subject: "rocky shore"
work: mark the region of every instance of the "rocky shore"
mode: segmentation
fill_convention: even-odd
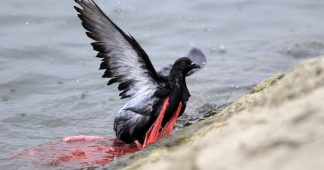
[[[205,120],[198,122],[179,131],[170,136],[161,140],[140,152],[130,155],[121,158],[103,169],[148,170],[168,170],[172,169],[193,170],[208,170],[213,169],[218,170],[241,170],[248,169],[277,170],[292,169],[296,170],[317,169],[324,169],[324,56],[316,58],[309,59],[297,65],[286,73],[275,75],[257,85],[251,93],[242,97],[227,107],[219,113]]]

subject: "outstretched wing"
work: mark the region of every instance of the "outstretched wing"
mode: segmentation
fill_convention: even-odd
[[[196,72],[202,68],[206,65],[206,58],[204,54],[200,50],[196,48],[192,48],[189,52],[187,56],[186,57],[190,58],[192,62],[200,66],[200,68],[197,68],[192,70],[187,73],[187,76],[189,76]],[[158,73],[159,75],[164,77],[168,76],[171,70],[173,65],[171,64],[169,64],[169,65],[161,69]]]
[[[159,79],[155,70],[147,54],[132,36],[126,34],[114,23],[109,19],[93,0],[74,0],[83,8],[75,7],[76,11],[79,13],[78,15],[82,22],[82,26],[87,30],[86,35],[95,41],[91,44],[94,50],[98,51],[97,57],[103,59],[99,69],[105,69],[104,78],[112,78],[108,81],[108,85],[118,82],[119,84],[118,88],[121,92],[120,95],[122,99],[133,96],[140,90],[152,90],[156,89]]]

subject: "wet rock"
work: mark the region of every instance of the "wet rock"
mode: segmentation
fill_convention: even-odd
[[[229,105],[230,104],[217,105],[208,103],[206,104],[205,104],[197,110],[199,115],[202,115],[203,118],[207,118],[215,115],[221,112],[225,107]]]
[[[205,120],[207,118],[215,115],[221,112],[224,108],[228,106],[230,104],[223,104],[219,105],[208,103],[207,103],[200,107],[196,110],[196,114],[190,115],[189,115],[185,113],[179,118],[175,126],[175,131],[191,125],[199,121]]]
[[[287,72],[284,77],[276,75],[266,81],[261,82],[253,91],[254,92],[242,97],[227,107],[219,113],[205,120],[198,122],[179,131],[174,134],[159,141],[147,148],[137,154],[129,155],[112,163],[104,169],[152,169],[156,170],[177,169],[241,169],[324,169],[324,130],[324,105],[322,104],[324,100],[324,56],[305,61]]]
[[[257,93],[264,90],[265,89],[273,85],[279,80],[283,77],[283,74],[277,74],[273,76],[272,76],[269,78],[261,82],[257,85],[255,86],[251,92],[251,94],[253,93]]]

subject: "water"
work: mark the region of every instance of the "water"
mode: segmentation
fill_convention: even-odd
[[[135,144],[126,144],[118,139],[112,139],[103,138],[99,139],[91,140],[86,140],[80,139],[67,141],[59,141],[51,142],[41,145],[40,145],[33,149],[28,150],[21,152],[12,158],[15,160],[20,159],[24,159],[34,163],[36,169],[52,168],[63,169],[78,169],[94,167],[102,166],[108,164],[119,157],[123,155],[136,152],[139,150]]]
[[[207,68],[187,79],[192,96],[186,112],[193,115],[196,109],[206,103],[221,104],[227,103],[248,92],[249,88],[259,81],[275,73],[284,71],[302,59],[324,53],[324,35],[323,30],[324,2],[316,0],[279,0],[267,1],[245,0],[210,0],[148,1],[115,0],[109,1],[97,0],[99,4],[118,25],[137,39],[149,55],[156,68],[160,68],[176,59],[185,55],[192,46],[200,47],[208,59]],[[90,41],[85,35],[73,7],[74,1],[8,0],[1,3],[0,12],[0,35],[1,39],[0,52],[0,149],[0,169],[35,169],[35,165],[25,160],[6,160],[20,151],[46,143],[59,140],[66,136],[82,134],[113,136],[112,123],[115,114],[125,101],[119,99],[116,85],[109,87],[105,85],[107,80],[101,78],[103,72],[98,70],[100,61],[94,57],[95,53],[89,45]]]

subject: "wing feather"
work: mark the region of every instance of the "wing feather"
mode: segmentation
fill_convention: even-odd
[[[106,70],[105,71],[102,77],[107,78],[111,78],[107,84],[110,85],[118,82],[119,84],[118,88],[121,92],[120,94],[121,98],[131,97],[140,91],[145,90],[153,91],[157,87],[160,80],[148,56],[142,48],[132,36],[125,33],[107,16],[104,13],[93,0],[74,0],[82,7],[80,8],[75,6],[76,11],[79,13],[78,15],[82,22],[82,26],[87,30],[86,35],[94,41],[91,44],[94,50],[99,52],[96,57],[102,58],[102,62],[100,65],[100,69]]]

